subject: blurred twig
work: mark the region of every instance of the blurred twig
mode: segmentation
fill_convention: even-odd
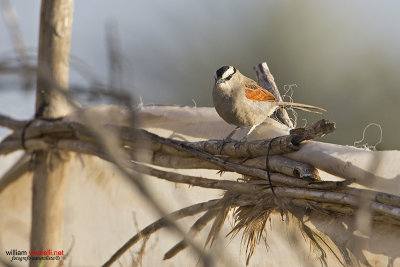
[[[11,35],[15,50],[17,53],[21,62],[26,65],[28,65],[28,55],[27,50],[20,27],[19,26],[18,19],[14,8],[10,0],[1,0],[3,17],[9,30],[10,35]]]
[[[2,176],[0,180],[0,194],[5,189],[11,184],[15,182],[21,177],[25,174],[31,171],[31,161],[30,163],[31,157],[26,153],[21,156],[11,168],[4,174]]]
[[[109,266],[116,261],[132,246],[136,243],[141,239],[147,237],[156,231],[168,225],[170,221],[174,221],[185,217],[192,216],[196,214],[207,210],[211,210],[217,208],[220,204],[220,200],[209,200],[211,201],[195,204],[191,206],[181,209],[170,214],[166,217],[160,219],[148,226],[141,231],[130,239],[115,253],[112,256],[103,266]]]
[[[109,67],[109,86],[110,90],[120,90],[124,88],[123,83],[123,79],[122,75],[123,71],[123,66],[120,43],[119,36],[120,38],[118,24],[114,21],[111,22],[107,23],[105,28],[107,49],[108,53]]]
[[[23,82],[24,80],[23,87],[26,90],[32,87],[33,81],[33,77],[31,74],[31,68],[29,63],[29,59],[27,50],[20,27],[19,26],[17,15],[13,6],[10,0],[1,0],[3,16],[10,33],[13,42],[14,48],[18,56],[21,63],[21,75]]]

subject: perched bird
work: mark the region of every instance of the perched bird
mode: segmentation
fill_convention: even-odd
[[[245,141],[249,135],[257,126],[263,122],[279,107],[285,106],[310,112],[320,113],[326,109],[304,104],[287,102],[281,102],[276,99],[274,95],[260,86],[253,80],[245,76],[232,66],[223,66],[216,71],[215,76],[215,82],[213,90],[213,103],[218,114],[228,123],[237,126],[224,140],[229,141],[233,135],[239,128],[246,127],[251,127],[246,136],[240,141]]]

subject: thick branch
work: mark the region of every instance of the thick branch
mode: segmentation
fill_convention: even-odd
[[[219,157],[214,156],[208,153],[194,149],[181,142],[176,143],[174,140],[163,139],[166,145],[170,145],[175,148],[189,153],[196,157],[206,161],[217,166],[221,169],[227,171],[237,172],[241,174],[259,178],[266,180],[267,178],[267,172],[263,170],[254,168],[237,163],[227,161]],[[105,153],[97,146],[93,144],[81,141],[50,139],[46,140],[41,139],[33,139],[25,142],[25,145],[29,150],[34,149],[56,149],[79,152],[93,154],[103,158],[109,160]],[[290,177],[277,173],[271,173],[271,178],[272,182],[293,186],[312,188],[327,189],[336,188],[343,184],[340,182],[322,182],[314,183],[307,181]],[[7,141],[0,143],[0,154],[5,151],[9,153],[21,147],[20,141]]]
[[[186,144],[195,149],[200,149],[212,154],[219,154],[220,148],[219,148],[223,141],[221,140],[214,140],[195,142],[186,142],[164,138],[146,131],[123,126],[117,126],[107,125],[106,127],[111,129],[118,133],[124,144],[132,146],[132,148],[142,147],[157,151],[161,150],[173,154],[179,154],[180,149],[170,145],[168,139],[176,145]],[[25,130],[25,138],[29,139],[51,134],[58,134],[57,138],[74,136],[77,138],[83,140],[93,139],[92,135],[86,127],[76,122],[58,121],[49,122],[47,121],[38,121]],[[235,150],[236,141],[225,144],[221,154],[228,156],[241,157],[254,157],[266,155],[268,147],[269,140],[258,140],[250,142],[244,143]],[[293,135],[277,137],[272,143],[270,154],[279,154],[291,152],[298,150],[300,142],[301,136]],[[20,139],[22,129],[14,132],[6,139]],[[169,147],[162,146],[162,144],[166,145]],[[186,153],[180,155],[187,155]]]
[[[206,152],[196,149],[189,145],[182,142],[178,142],[174,140],[166,139],[161,139],[160,142],[167,145],[171,146],[179,150],[187,152],[197,157],[205,160],[218,166],[226,171],[230,171],[237,172],[241,174],[255,177],[266,180],[268,179],[268,175],[266,171],[245,166],[227,161],[218,157],[216,157]],[[311,183],[298,179],[293,178],[276,173],[271,175],[271,181],[287,185],[298,187],[316,188],[323,189],[321,188],[328,189],[336,188],[343,184],[340,182],[327,182]]]
[[[274,138],[271,145],[270,155],[287,153],[299,150],[301,141],[310,139],[310,131],[320,136],[329,133],[334,129],[334,125],[325,120],[321,120],[312,126],[301,132],[305,135],[290,135]],[[77,135],[77,138],[82,138],[81,134],[91,136],[90,132],[87,128],[80,124],[75,122],[61,121],[55,121],[51,122],[45,121],[39,121],[25,130],[25,138],[32,138],[51,133],[61,133],[73,135]],[[161,137],[143,130],[133,129],[129,127],[108,125],[106,127],[110,128],[119,133],[121,139],[128,145],[137,146],[137,144],[143,144],[152,150],[158,151],[163,148],[167,152],[171,152],[171,148],[164,148],[159,144],[167,144],[169,139]],[[238,141],[227,143],[223,146],[222,155],[237,157],[252,157],[265,156],[267,152],[270,140],[258,140],[250,142],[242,143],[237,147]],[[186,144],[197,150],[203,150],[208,153],[216,155],[220,153],[220,148],[222,144],[222,140],[210,140],[190,143],[176,140],[171,140],[176,144]],[[15,139],[20,138],[22,130],[17,130],[8,138]],[[4,125],[8,121],[8,125],[12,119],[3,116]],[[2,121],[0,116],[0,125],[2,125]]]
[[[126,150],[131,152],[131,158],[137,158],[141,161],[168,167],[183,168],[209,168],[220,169],[220,167],[197,158],[188,153],[172,147],[165,143],[166,139],[142,130],[138,130],[126,127],[107,126],[117,131]],[[71,139],[75,138],[92,144],[96,142],[94,138],[83,125],[74,122],[56,121],[35,121],[25,132],[26,143],[33,139],[45,136],[47,141],[51,145],[55,144],[59,140]],[[311,165],[298,162],[282,157],[271,156],[269,163],[269,167],[272,172],[279,172],[290,176],[318,178],[318,173]],[[228,145],[224,150],[228,155],[236,156],[230,161],[258,168],[265,169],[265,157],[246,160],[235,158],[243,155],[250,156],[246,154],[245,148],[250,154],[257,150],[260,155],[268,144],[268,141],[257,141],[251,142],[240,147],[236,152],[232,145]],[[17,130],[6,138],[4,142],[0,146],[0,154],[10,153],[19,147],[22,130]],[[173,140],[174,144],[186,144],[198,150],[206,149],[206,151],[216,152],[219,141],[204,141],[191,143]],[[295,140],[296,136],[284,136],[277,140],[274,140],[272,146],[272,152],[281,153],[287,149],[286,144],[293,145],[281,140]],[[33,148],[27,146],[28,150]]]
[[[73,0],[42,0],[40,19],[40,29],[38,55],[38,61],[35,117],[54,118],[65,116],[69,111],[69,106],[67,100],[62,92],[68,90],[70,43],[72,27]],[[42,151],[35,151],[34,172],[32,191],[32,221],[30,245],[32,250],[45,250],[50,249],[61,250],[63,245],[64,199],[66,187],[66,168],[65,163],[66,155],[56,151]],[[48,261],[45,266],[57,266],[57,261]],[[37,266],[42,263],[31,259],[30,266]]]

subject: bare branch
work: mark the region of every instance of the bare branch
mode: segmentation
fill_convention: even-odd
[[[42,0],[40,16],[40,32],[39,37],[36,99],[35,118],[57,118],[65,115],[71,110],[64,93],[68,90],[70,45],[72,29],[73,0]],[[30,242],[30,250],[60,249],[63,243],[64,199],[67,184],[66,175],[67,170],[65,163],[68,158],[68,154],[62,154],[58,151],[50,151],[40,150],[34,152],[34,173],[32,189],[32,218]],[[40,265],[40,261],[30,260],[31,267]],[[51,266],[56,266],[58,262],[50,261],[45,264]]]
[[[217,210],[208,210],[205,214],[200,217],[192,226],[189,233],[192,236],[196,236],[217,214]],[[165,260],[169,259],[173,257],[181,251],[185,249],[188,245],[183,239],[167,252],[165,254],[163,259]]]
[[[261,179],[267,179],[267,172],[263,170],[253,168],[236,163],[228,161],[222,158],[210,154],[201,150],[192,147],[190,143],[163,138],[145,131],[130,130],[139,134],[133,138],[137,139],[137,136],[145,137],[149,137],[153,140],[157,140],[162,144],[172,147],[180,151],[186,152],[196,157],[209,162],[217,166],[223,170],[237,172],[242,174],[260,178]],[[313,188],[336,188],[342,184],[341,182],[327,182],[313,183],[276,173],[270,174],[273,182],[294,186]],[[28,139],[25,144],[28,149],[32,149],[34,145],[36,150],[41,147],[41,149],[48,148],[53,148],[65,149],[65,147],[58,146],[60,142],[60,134],[55,138],[48,138],[47,141],[39,140],[33,142]],[[16,141],[12,139],[16,139],[16,135],[9,135],[0,145],[0,154],[10,153],[21,147],[20,140]],[[41,129],[34,126],[32,126],[32,132],[30,132],[31,127],[27,128],[26,138],[39,135]],[[59,122],[53,122],[55,123],[47,127],[48,131],[59,132],[59,129],[52,127]],[[81,127],[79,124],[73,123],[68,125],[76,130]],[[76,136],[90,138],[84,134],[79,134]],[[70,138],[71,133],[67,133],[67,138]],[[80,148],[74,147],[73,152]],[[123,127],[122,130],[127,128]]]
[[[3,115],[0,114],[0,126],[6,127],[13,130],[20,129],[22,129],[28,122],[29,121],[21,120],[17,120],[13,119],[10,117]]]
[[[217,209],[220,205],[220,200],[212,200],[200,203],[181,209],[170,214],[166,217],[162,218],[151,224],[142,230],[137,234],[130,239],[116,252],[115,252],[107,262],[103,264],[103,267],[109,266],[113,263],[117,261],[127,250],[140,240],[152,234],[160,229],[169,225],[169,221],[175,221],[185,217],[192,216],[198,213],[208,210]]]
[[[312,125],[310,125],[304,128],[300,128],[292,129],[289,134],[293,134],[297,135],[302,136],[303,140],[309,140],[324,136],[330,133],[332,133],[336,130],[336,126],[335,123],[329,123],[327,120],[323,119]]]
[[[17,53],[21,61],[24,65],[28,65],[28,55],[27,50],[20,27],[19,26],[18,19],[14,8],[10,0],[2,0],[1,3],[2,3],[2,7],[3,15],[9,29],[12,39],[15,50]]]
[[[239,182],[224,180],[217,180],[198,177],[163,171],[137,163],[133,163],[132,168],[137,171],[173,182],[184,183],[199,187],[222,189],[234,194],[252,194],[250,195],[265,194],[270,195],[270,192],[266,193],[265,188],[270,186],[267,181],[259,181]],[[353,188],[343,189],[342,192],[326,191],[318,191],[310,189],[300,188],[292,188],[279,186],[275,188],[276,193],[281,197],[310,200],[327,203],[334,203],[340,205],[347,205],[354,208],[359,207],[360,203],[359,195],[361,192]],[[371,202],[370,206],[372,211],[392,217],[392,218],[400,221],[400,208],[389,204],[381,203],[370,198]],[[390,195],[386,195],[385,199],[388,199]]]

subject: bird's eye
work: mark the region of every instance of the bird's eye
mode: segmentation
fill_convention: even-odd
[[[226,80],[230,80],[232,78],[232,74],[230,74],[226,79]]]

